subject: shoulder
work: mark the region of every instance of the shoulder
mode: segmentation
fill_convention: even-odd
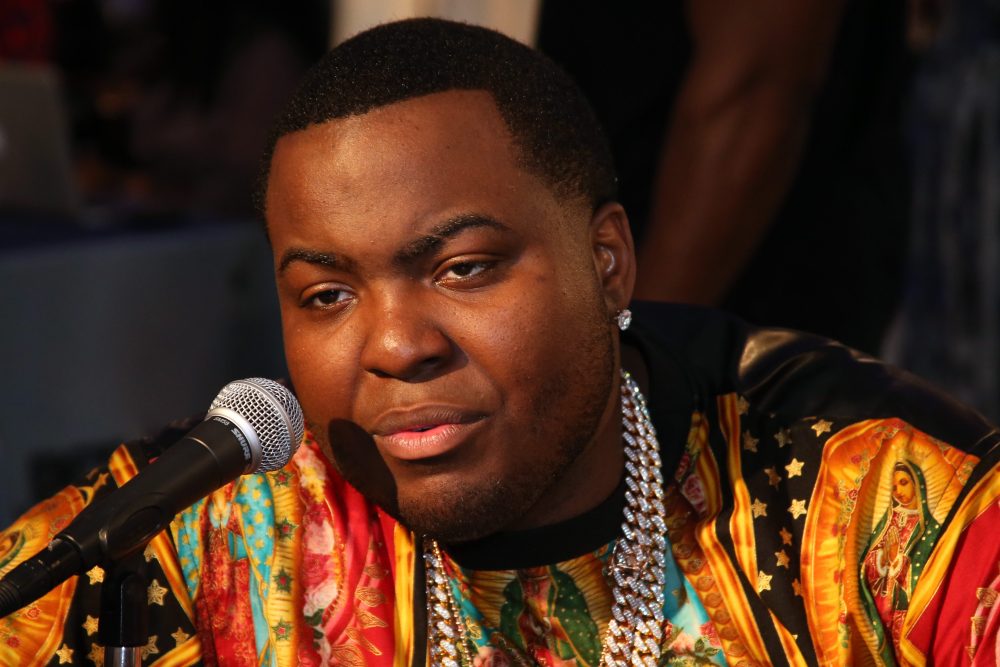
[[[1000,476],[997,471],[998,431],[989,421],[914,376],[827,339],[793,331],[754,327],[722,312],[707,309],[650,304],[636,308],[637,334],[648,358],[673,371],[697,397],[698,431],[687,440],[687,477],[676,476],[683,492],[701,502],[703,520],[712,521],[726,553],[717,559],[720,569],[733,562],[757,594],[746,597],[747,610],[769,626],[772,615],[782,624],[776,635],[762,630],[760,641],[774,654],[784,651],[829,664],[844,664],[844,646],[888,660],[894,654],[917,664],[997,642],[986,619],[1000,586],[995,567],[1000,560]],[[893,522],[894,506],[912,505],[913,522]],[[791,644],[781,634],[811,638],[811,642]],[[651,391],[653,409],[659,397]]]
[[[828,339],[799,331],[754,326],[720,310],[672,304],[634,303],[638,334],[655,355],[670,357],[697,393],[707,398],[733,393],[743,397],[760,413],[789,421],[809,416],[822,416],[843,423],[872,419],[898,418],[926,433],[962,449],[983,455],[1000,440],[997,428],[985,418],[914,375]]]

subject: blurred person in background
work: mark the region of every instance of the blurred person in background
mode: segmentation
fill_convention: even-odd
[[[831,337],[870,353],[876,353],[898,304],[908,231],[908,187],[899,114],[908,68],[904,37],[906,10],[903,0],[880,2],[675,2],[632,4],[547,0],[543,5],[538,46],[570,72],[588,96],[610,136],[621,181],[622,200],[630,214],[639,255],[638,297],[646,299],[719,305],[755,323],[807,330]]]
[[[297,3],[294,9],[269,0],[211,2],[149,0],[134,2],[61,2],[54,5],[58,28],[58,60],[66,76],[73,125],[79,178],[88,202],[127,212],[177,217],[178,213],[250,218],[253,214],[247,196],[253,184],[268,124],[306,67],[327,49],[329,3],[314,1]]]

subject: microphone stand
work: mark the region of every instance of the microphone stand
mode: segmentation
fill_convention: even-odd
[[[99,642],[104,648],[104,667],[142,667],[142,650],[148,642],[148,606],[146,577],[141,573],[142,551],[119,560],[107,564],[101,592],[101,604],[98,636]]]

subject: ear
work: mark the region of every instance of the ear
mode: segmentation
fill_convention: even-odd
[[[612,202],[603,205],[596,210],[590,222],[590,237],[592,253],[596,271],[602,285],[609,316],[612,316],[622,309],[627,307],[632,297],[635,282],[636,266],[633,241],[627,216],[620,203]]]

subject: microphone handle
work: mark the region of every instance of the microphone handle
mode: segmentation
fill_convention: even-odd
[[[0,581],[0,618],[5,617],[44,595],[68,577],[82,569],[82,562],[79,552],[70,544],[55,537],[43,551],[18,565]],[[71,575],[61,576],[61,573],[69,571]]]
[[[37,555],[17,566],[0,581],[0,619],[37,599],[70,577],[87,571],[96,565],[107,565],[138,551],[167,526],[176,514],[246,471],[248,463],[242,445],[246,439],[233,422],[219,415],[211,415],[125,484],[87,507]],[[224,446],[211,446],[207,443],[220,443]],[[232,444],[235,438],[241,445]]]

